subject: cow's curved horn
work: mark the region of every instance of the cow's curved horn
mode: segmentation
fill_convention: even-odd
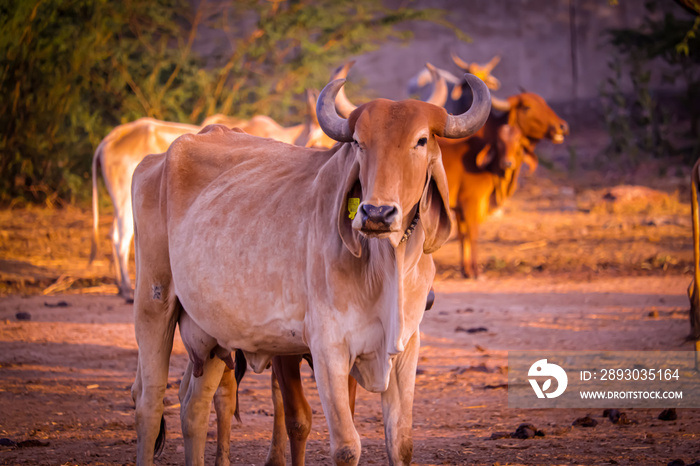
[[[444,78],[440,76],[436,68],[430,63],[426,63],[426,67],[431,73],[433,84],[433,90],[430,96],[426,102],[442,107],[446,103],[448,95],[448,89]]]
[[[480,79],[473,75],[465,73],[464,78],[471,88],[473,97],[472,104],[469,110],[460,115],[448,115],[446,120],[445,129],[443,135],[448,138],[460,138],[470,136],[481,128],[489,116],[491,105],[490,93],[488,87]]]
[[[350,113],[357,107],[349,101],[345,93],[344,88],[341,88],[336,97],[335,107],[338,113],[345,118],[349,117]],[[330,82],[338,79],[346,79],[350,68],[355,64],[355,60],[351,60],[335,69],[331,76]]]
[[[510,103],[506,100],[500,99],[494,96],[491,96],[491,102],[492,108],[501,111],[506,112],[510,111],[512,107]]]
[[[469,64],[463,60],[458,56],[454,53],[452,51],[451,56],[451,57],[456,66],[460,68],[465,71],[469,71]]]
[[[483,67],[486,72],[489,73],[493,70],[496,65],[500,62],[501,58],[499,55],[496,55],[485,65]]]
[[[339,79],[331,82],[324,87],[317,101],[316,107],[316,111],[319,124],[326,135],[335,140],[341,142],[349,142],[353,140],[348,121],[340,117],[336,111],[335,104],[335,100],[336,96],[346,81],[345,79]]]

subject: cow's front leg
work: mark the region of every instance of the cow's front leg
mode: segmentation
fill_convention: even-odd
[[[191,376],[188,384],[187,391],[181,401],[181,418],[182,430],[185,446],[185,460],[187,465],[204,465],[204,455],[210,410],[213,397],[222,379],[225,364],[220,358],[206,358],[203,369],[203,375],[199,377]],[[230,416],[228,422],[230,423]]]
[[[388,389],[382,393],[382,403],[385,432],[385,439],[390,465],[410,465],[413,452],[412,431],[412,413],[416,371],[420,341],[418,330],[409,341],[404,352],[396,356],[393,363]]]
[[[360,438],[353,424],[353,419],[349,404],[348,381],[349,369],[348,365],[349,357],[340,351],[328,351],[333,347],[329,345],[318,352],[312,352],[314,363],[314,371],[320,399],[329,428],[331,443],[331,456],[336,465],[357,465],[359,461],[361,450]]]

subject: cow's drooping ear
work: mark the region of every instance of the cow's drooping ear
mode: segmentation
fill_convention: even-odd
[[[519,127],[517,120],[518,115],[516,111],[522,104],[522,99],[520,95],[515,95],[507,98],[507,100],[510,105],[510,109],[508,119],[508,124],[512,126]]]
[[[419,209],[420,213],[420,220],[425,233],[425,241],[423,247],[424,253],[431,254],[441,247],[449,238],[452,228],[452,219],[449,213],[449,204],[447,180],[441,157],[437,157],[430,163],[426,185],[420,201]]]
[[[482,150],[477,154],[476,159],[476,164],[478,168],[484,168],[494,160],[496,150],[491,150],[491,144],[486,144]]]
[[[337,201],[338,217],[338,231],[342,241],[346,248],[356,257],[360,258],[362,249],[358,232],[352,228],[352,221],[355,215],[351,213],[353,202],[349,199],[357,199],[361,200],[361,186],[359,180],[359,163],[355,162],[352,167]],[[356,213],[357,207],[354,207]],[[360,205],[358,200],[357,205]]]
[[[459,83],[455,85],[454,86],[450,94],[450,96],[453,100],[457,101],[458,100],[462,97],[463,91],[462,85]]]

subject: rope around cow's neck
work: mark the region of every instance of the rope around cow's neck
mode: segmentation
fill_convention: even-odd
[[[415,229],[417,225],[417,223],[420,218],[419,210],[416,210],[415,216],[414,217],[411,223],[407,228],[401,239],[399,244],[406,242],[410,237]]]

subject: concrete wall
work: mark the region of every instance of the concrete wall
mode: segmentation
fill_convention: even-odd
[[[449,19],[473,39],[472,43],[460,42],[448,28],[425,22],[411,24],[409,28],[414,31],[414,38],[408,47],[390,42],[376,51],[355,58],[357,62],[349,78],[360,77],[366,78],[368,87],[383,97],[398,99],[407,97],[406,80],[422,69],[426,61],[457,74],[460,70],[451,62],[450,53],[454,52],[468,62],[475,61],[484,63],[497,54],[503,58],[492,74],[501,80],[503,87],[494,94],[503,97],[519,92],[519,87],[538,93],[554,104],[568,103],[577,99],[588,101],[597,97],[600,84],[608,74],[608,62],[611,58],[611,48],[605,42],[605,31],[610,28],[640,26],[646,13],[642,0],[619,0],[619,5],[611,6],[607,0],[420,0],[411,5],[441,8],[450,11]],[[663,8],[681,14],[681,8],[668,1]]]
[[[578,110],[595,105],[601,83],[608,75],[608,61],[612,59],[611,47],[606,44],[605,30],[612,28],[639,27],[647,13],[643,0],[618,0],[618,5],[611,5],[608,0],[384,0],[389,7],[439,8],[449,11],[447,18],[473,39],[471,43],[461,42],[450,28],[428,22],[415,22],[401,26],[413,30],[414,38],[407,46],[394,41],[384,44],[379,50],[355,57],[356,63],[349,77],[351,83],[364,81],[367,91],[375,96],[397,99],[408,98],[407,81],[429,62],[456,74],[461,73],[449,57],[453,51],[466,61],[484,63],[497,54],[503,58],[492,74],[501,80],[503,88],[495,93],[499,98],[518,93],[520,87],[539,94],[560,109],[576,101]],[[194,48],[217,62],[217,57],[229,57],[234,38],[249,33],[255,26],[255,15],[237,16],[229,0],[209,0],[205,5],[205,16],[212,15],[221,17],[218,27],[200,27]],[[659,6],[678,15],[682,14],[681,8],[673,2],[661,0]],[[199,5],[199,0],[193,0],[193,6]]]

